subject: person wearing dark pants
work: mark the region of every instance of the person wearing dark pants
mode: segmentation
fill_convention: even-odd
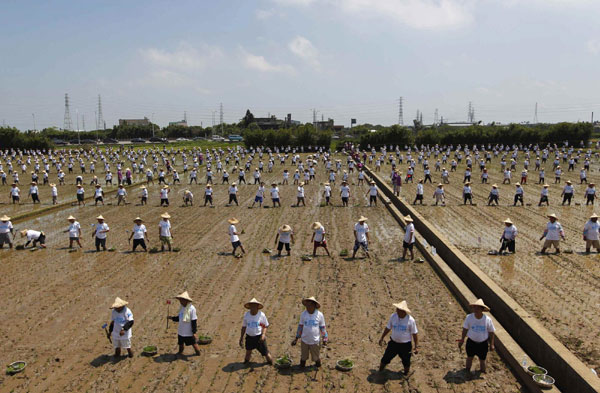
[[[106,246],[106,242],[107,234],[110,230],[109,226],[104,222],[105,218],[101,215],[96,218],[98,222],[94,227],[94,230],[91,237],[95,237],[95,243],[96,251],[100,251],[100,246],[105,251],[107,250]]]
[[[264,357],[268,364],[273,364],[273,359],[268,349],[266,341],[266,334],[269,324],[266,315],[261,310],[264,306],[255,297],[248,302],[244,306],[248,311],[244,314],[239,343],[240,347],[245,348],[246,351],[244,360],[244,364],[249,364],[251,357],[252,351],[256,349]]]
[[[128,358],[133,358],[134,353],[131,348],[132,327],[134,323],[133,315],[131,311],[127,308],[128,302],[117,297],[111,307],[111,321],[108,333],[108,338],[112,337],[112,342],[115,349],[114,357],[116,358],[121,355],[121,349],[126,349],[128,353]]]
[[[197,341],[197,313],[195,308],[192,304],[192,300],[187,291],[186,291],[176,297],[179,301],[181,306],[177,316],[168,316],[166,318],[178,323],[178,354],[179,356],[183,355],[184,350],[184,346],[193,346],[196,355],[200,355],[200,350]]]
[[[26,237],[28,241],[24,244],[26,248],[31,242],[32,244],[32,248],[35,248],[39,242],[41,248],[46,248],[45,241],[46,238],[44,232],[25,229],[20,232],[21,237]]]
[[[379,341],[379,345],[383,346],[386,335],[391,332],[391,338],[380,362],[379,371],[382,372],[385,368],[396,356],[400,356],[404,369],[404,375],[408,375],[410,369],[412,353],[418,354],[418,331],[415,320],[410,314],[411,312],[407,305],[406,301],[401,302],[393,305],[397,311],[390,317]]]
[[[486,360],[488,352],[488,345],[490,350],[494,351],[494,336],[495,328],[492,319],[482,312],[490,310],[484,303],[482,299],[479,299],[475,302],[470,304],[473,313],[468,314],[463,324],[462,336],[458,343],[459,350],[461,350],[467,336],[466,350],[467,358],[465,368],[466,372],[470,374],[473,360],[476,355],[479,359],[480,363],[480,373],[486,373]]]
[[[140,246],[143,248],[144,252],[147,251],[145,240],[149,240],[147,234],[147,230],[142,220],[139,216],[134,219],[134,226],[128,240],[129,242],[133,238],[132,252],[135,252],[137,247]]]
[[[572,185],[571,181],[567,181],[565,186],[564,187],[561,195],[563,198],[562,205],[564,205],[566,201],[570,207],[571,201],[574,194],[574,189]]]
[[[498,254],[502,254],[507,248],[510,253],[515,253],[515,239],[517,235],[517,229],[514,225],[511,220],[507,218],[504,222],[505,226],[503,233],[500,240],[501,244],[501,247]]]
[[[285,245],[288,257],[291,255],[291,249],[290,244],[294,242],[294,238],[292,228],[286,224],[279,228],[275,240],[275,244],[277,244],[278,255],[276,256],[281,256],[281,253]]]

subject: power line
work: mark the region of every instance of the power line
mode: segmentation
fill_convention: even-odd
[[[398,121],[398,125],[403,125],[403,97],[400,97],[399,100],[399,108]]]
[[[64,120],[63,129],[68,131],[72,131],[72,122],[70,113],[68,93],[65,93],[65,107]]]
[[[102,106],[101,97],[99,93],[98,98],[97,121],[96,128],[97,130],[102,128],[104,123],[102,110]]]

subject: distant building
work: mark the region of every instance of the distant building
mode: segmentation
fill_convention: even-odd
[[[142,118],[144,119],[119,119],[119,126],[146,126],[151,124],[149,119],[146,117]]]
[[[188,127],[188,125],[187,120],[180,120],[182,121],[170,122],[169,121],[169,126],[177,126]]]
[[[302,124],[298,121],[292,120],[291,114],[287,114],[286,118],[284,120],[278,119],[273,115],[269,117],[263,118],[255,118],[254,120],[258,126],[261,130],[274,129],[289,128],[294,126]]]
[[[315,125],[316,129],[321,130],[330,130],[334,129],[334,120],[330,118],[326,121],[319,121],[315,122]]]

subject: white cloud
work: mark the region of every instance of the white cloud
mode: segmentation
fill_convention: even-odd
[[[263,72],[270,73],[268,72],[281,73],[294,74],[295,70],[292,66],[285,64],[278,65],[272,64],[267,60],[266,60],[264,56],[251,54],[242,49],[242,59],[244,64],[247,68]]]
[[[313,4],[317,0],[271,0],[275,3],[286,6],[307,6]]]
[[[300,36],[296,36],[288,45],[289,50],[295,55],[305,61],[313,67],[318,69],[320,67],[320,63],[318,59],[319,54],[318,51],[312,43],[307,38]]]
[[[265,20],[270,18],[276,14],[277,12],[276,10],[271,8],[272,9],[258,9],[255,11],[255,15],[257,19],[261,20]]]
[[[197,70],[202,68],[210,61],[222,57],[222,52],[220,48],[203,44],[198,49],[187,43],[181,43],[176,50],[171,51],[155,48],[150,48],[140,49],[140,54],[143,60],[152,66],[163,69],[187,71]]]
[[[600,54],[600,40],[596,39],[590,39],[592,40],[588,40],[586,44],[586,47],[588,51],[589,52],[595,55],[596,55]]]

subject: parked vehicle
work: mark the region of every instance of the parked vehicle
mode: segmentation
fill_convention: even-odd
[[[232,135],[228,135],[229,142],[230,141],[235,142],[239,142],[243,141],[243,137],[241,135],[231,134]]]
[[[149,142],[156,142],[165,143],[169,141],[165,138],[155,137],[151,137],[150,139],[149,137]]]
[[[115,144],[119,142],[119,141],[113,138],[106,138],[102,140],[103,143],[108,144]]]
[[[135,138],[131,139],[131,142],[134,143],[145,143],[146,141],[145,139],[141,138]]]
[[[97,143],[96,140],[90,139],[81,139],[81,144],[95,144]]]
[[[55,145],[66,145],[69,143],[65,141],[60,139],[56,139],[52,141]]]
[[[189,139],[182,137],[178,138],[177,137],[176,141],[189,141]]]

